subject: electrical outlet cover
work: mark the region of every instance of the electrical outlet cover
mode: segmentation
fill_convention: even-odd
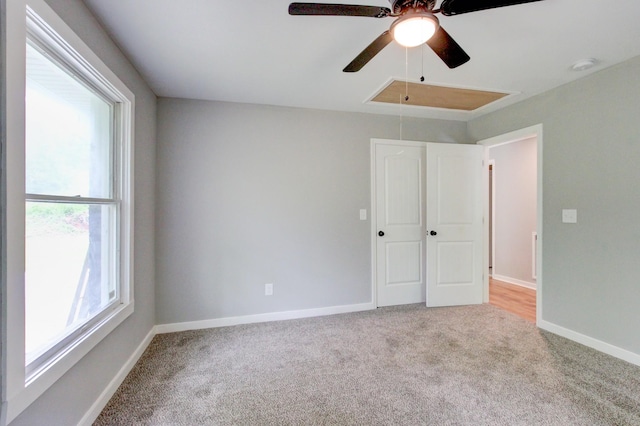
[[[575,209],[563,209],[562,212],[562,222],[565,223],[577,223],[577,210]]]

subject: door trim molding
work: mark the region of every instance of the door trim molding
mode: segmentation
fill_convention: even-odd
[[[377,292],[377,239],[375,238],[377,231],[377,211],[376,178],[376,145],[392,145],[412,147],[422,147],[426,148],[428,142],[372,138],[370,140],[370,182],[371,194],[370,215],[371,261],[371,303],[376,308],[378,307]]]
[[[488,168],[491,167],[491,175],[492,177],[490,181],[487,185],[491,185],[491,198],[489,201],[491,204],[491,214],[487,213],[485,216],[489,222],[486,226],[489,226],[492,234],[486,233],[491,242],[491,249],[488,255],[491,261],[486,264],[491,266],[490,271],[487,272],[487,281],[494,275],[496,270],[495,263],[495,192],[496,170],[496,164],[495,160],[486,160],[484,165],[487,169],[488,174]],[[488,301],[488,291],[487,293],[485,303]],[[485,159],[487,154],[485,149]]]
[[[532,126],[517,130],[490,138],[478,141],[477,144],[485,146],[485,165],[488,161],[488,148],[506,144],[527,138],[536,137],[537,143],[537,195],[536,230],[538,237],[536,251],[537,264],[536,269],[536,324],[539,328],[543,322],[543,306],[542,302],[543,286],[543,245],[544,241],[543,224],[543,124],[537,124]],[[488,303],[489,292],[488,265],[488,254],[486,254],[484,261],[485,269],[485,303]],[[484,169],[485,194],[488,193],[489,178],[487,165]],[[484,245],[488,246],[488,220],[485,220],[484,227]],[[484,217],[488,218],[488,197],[485,197],[484,213]]]

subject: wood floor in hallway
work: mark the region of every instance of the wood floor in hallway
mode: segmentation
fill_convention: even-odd
[[[500,308],[515,314],[531,322],[536,323],[536,291],[528,288],[503,282],[498,280],[490,279],[489,299],[489,303]]]

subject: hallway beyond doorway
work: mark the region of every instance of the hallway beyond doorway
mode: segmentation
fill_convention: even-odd
[[[531,289],[520,286],[499,281],[491,278],[489,286],[489,303],[495,306],[519,316],[531,322],[536,323],[536,290]]]

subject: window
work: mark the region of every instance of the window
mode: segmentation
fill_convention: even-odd
[[[26,0],[26,9],[17,2],[7,3],[7,101],[12,107],[7,110],[6,164],[7,282],[6,374],[7,422],[11,421],[130,315],[133,311],[133,133],[134,95],[43,0]]]
[[[117,148],[114,129],[118,104],[109,94],[95,89],[89,82],[73,75],[73,70],[55,56],[55,52],[33,36],[29,36],[26,48],[25,171],[26,182],[25,231],[25,361],[30,373],[45,364],[56,352],[83,331],[83,327],[97,321],[118,304],[121,295],[117,255],[121,241],[117,233],[120,216],[117,165],[113,155]]]

